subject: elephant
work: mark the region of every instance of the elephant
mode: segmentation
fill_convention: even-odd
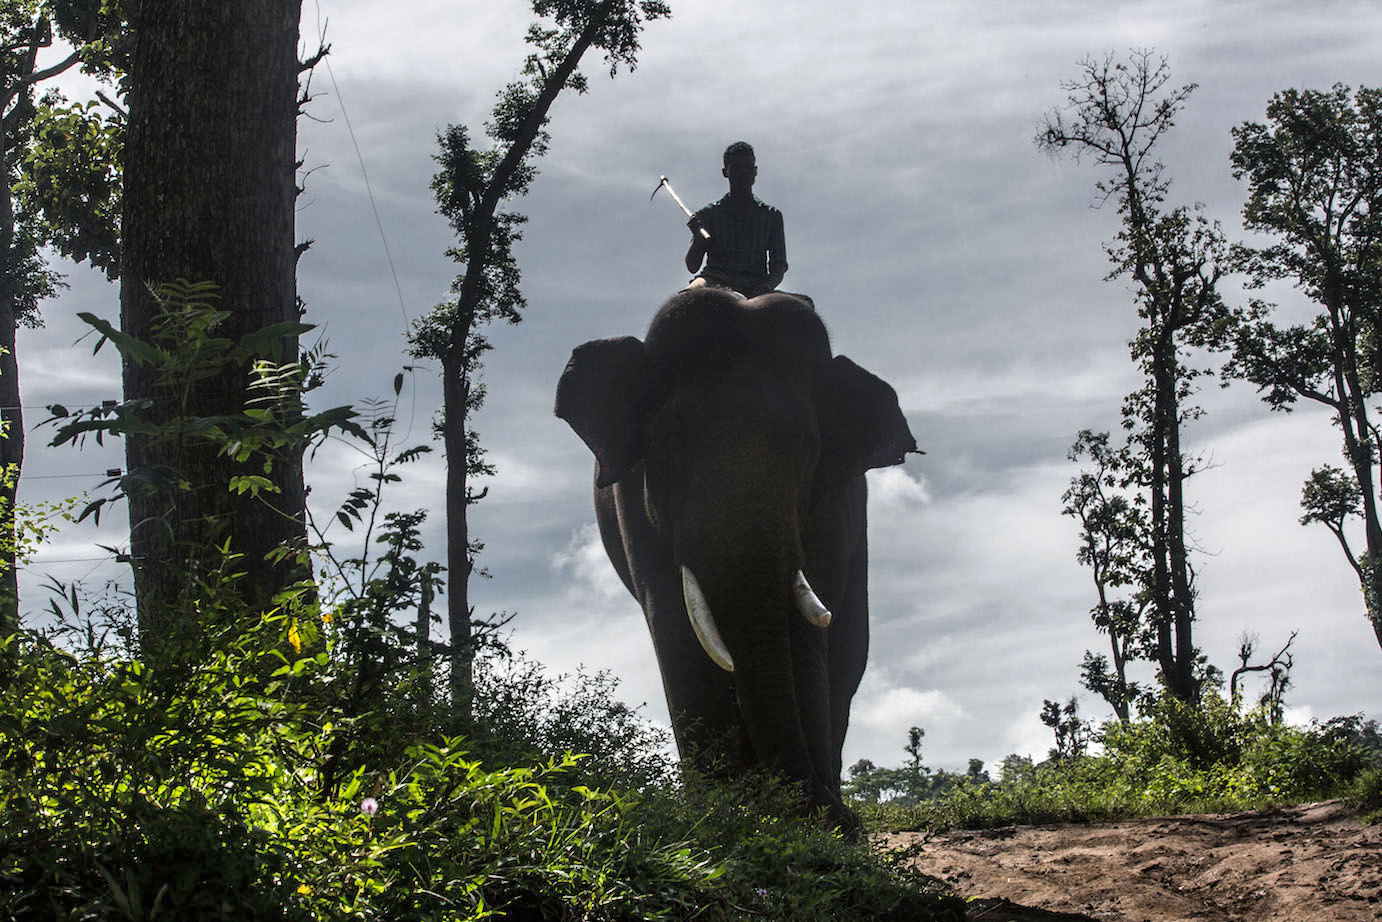
[[[799,783],[810,809],[821,809],[841,829],[857,829],[857,821],[840,798],[841,755],[853,697],[864,673],[869,645],[865,470],[902,463],[917,447],[892,387],[844,356],[833,356],[826,330],[809,300],[776,291],[749,299],[715,288],[695,288],[676,293],[656,314],[643,341],[628,336],[588,342],[576,348],[559,381],[555,409],[595,455],[595,510],[603,545],[621,581],[644,609],[682,762],[725,774],[760,768]]]

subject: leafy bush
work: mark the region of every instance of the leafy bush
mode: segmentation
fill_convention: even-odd
[[[293,700],[292,687],[325,678],[326,653],[291,657],[263,644],[265,631],[283,639],[295,627],[280,617],[216,655],[175,688],[165,688],[142,662],[81,659],[26,635],[19,636],[16,666],[0,719],[0,916],[17,919],[178,917],[211,919],[486,918],[502,911],[519,918],[682,918],[717,874],[703,850],[642,834],[625,820],[627,806],[619,796],[561,782],[576,758],[491,771],[465,756],[457,739],[415,746],[389,771],[356,770],[335,789],[321,788],[321,769],[336,728]],[[265,658],[282,663],[276,671],[261,668]]]
[[[376,746],[365,761],[340,743],[357,737],[318,705],[338,678],[320,632],[302,620],[278,614],[170,681],[136,659],[72,654],[29,632],[5,640],[16,666],[0,705],[0,917],[19,920],[188,918],[249,920],[426,919],[961,919],[960,904],[932,882],[817,825],[787,819],[794,814],[794,792],[764,778],[726,787],[696,778],[676,786],[665,781],[665,756],[625,749],[633,712],[615,709],[609,680],[578,686],[546,722],[531,723],[540,699],[524,689],[554,687],[527,665],[507,681],[509,726],[537,726],[529,751],[562,739],[581,739],[604,750],[605,765],[567,753],[510,767],[483,765],[460,738],[432,735],[383,762]],[[620,793],[580,783],[624,766],[649,783],[640,792]],[[597,720],[612,709],[627,720],[603,726]],[[657,739],[646,727],[637,739]]]
[[[1053,760],[1034,765],[1009,757],[998,782],[963,779],[935,799],[915,804],[856,805],[871,828],[911,829],[980,828],[1014,824],[1097,821],[1147,815],[1239,810],[1343,796],[1353,790],[1355,799],[1366,801],[1365,770],[1379,762],[1366,746],[1375,727],[1355,716],[1299,727],[1271,723],[1262,711],[1239,715],[1222,698],[1208,693],[1198,708],[1167,698],[1156,703],[1142,718],[1126,724],[1111,721],[1101,729],[1102,754]]]
[[[778,919],[808,922],[847,919],[959,922],[965,918],[962,901],[950,896],[943,884],[906,866],[906,854],[881,855],[864,842],[848,842],[820,824],[806,824],[791,818],[799,812],[797,791],[775,778],[758,774],[730,781],[688,775],[678,790],[647,793],[635,806],[641,826],[687,841],[706,843],[719,862],[722,876],[716,881],[721,904],[704,917],[710,919]]]
[[[1382,822],[1382,765],[1373,765],[1366,769],[1355,779],[1348,792],[1348,798],[1351,805],[1363,814],[1364,821],[1371,824]]]
[[[649,724],[639,712],[616,698],[617,680],[608,672],[551,677],[536,663],[521,656],[493,652],[476,660],[471,747],[492,764],[519,764],[571,752],[583,754],[572,771],[582,784],[637,790],[670,785],[675,777],[669,731]]]

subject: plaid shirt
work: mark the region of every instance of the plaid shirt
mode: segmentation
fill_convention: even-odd
[[[754,197],[752,209],[741,211],[735,208],[726,197],[699,210],[696,215],[710,235],[707,245],[705,266],[702,275],[733,282],[742,282],[760,285],[774,272],[785,272],[787,268],[783,216],[779,210]]]

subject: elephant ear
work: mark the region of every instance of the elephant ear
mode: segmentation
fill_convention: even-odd
[[[642,455],[641,433],[648,397],[648,359],[642,342],[632,336],[588,342],[574,349],[557,386],[555,415],[566,421],[591,450],[598,464],[597,485],[603,487],[614,483],[627,473]]]
[[[869,469],[901,464],[908,452],[918,452],[917,445],[899,405],[895,390],[887,383],[844,356],[835,356],[831,361],[818,406],[822,437],[822,455],[817,473],[818,488],[828,489],[862,474]]]

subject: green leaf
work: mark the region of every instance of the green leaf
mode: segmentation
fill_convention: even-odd
[[[230,491],[239,495],[249,492],[252,496],[257,497],[261,491],[269,493],[278,493],[282,490],[266,477],[255,475],[235,475],[230,479],[229,486]]]
[[[119,330],[107,321],[89,312],[77,312],[79,318],[102,334],[93,350],[93,354],[99,351],[106,340],[112,341],[119,352],[142,366],[156,363],[163,354],[155,347]]]

